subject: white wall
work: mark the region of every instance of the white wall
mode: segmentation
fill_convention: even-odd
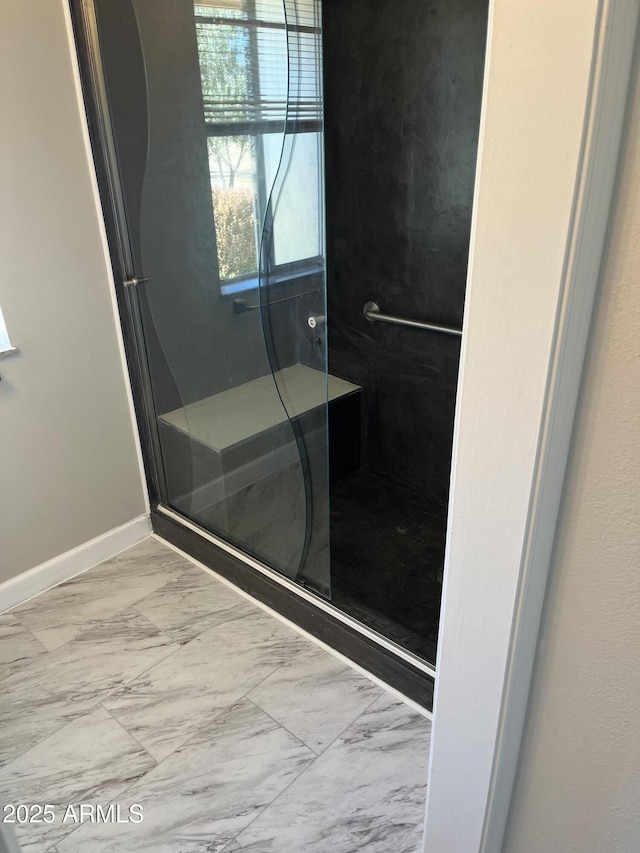
[[[11,339],[21,352],[0,362],[0,582],[63,553],[145,512],[143,489],[107,271],[76,92],[62,0],[47,0],[32,6],[21,0],[2,0],[0,40],[0,299]]]
[[[636,47],[628,116],[589,350],[587,359],[544,614],[522,750],[503,853],[636,853],[640,848],[640,50]]]

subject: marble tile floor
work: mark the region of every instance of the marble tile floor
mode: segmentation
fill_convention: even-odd
[[[16,827],[24,853],[106,853],[144,851],[159,853],[303,853],[420,853],[431,722],[415,710],[152,537],[90,571],[0,615],[0,803],[50,804],[55,820]],[[110,822],[77,821],[79,804],[112,809]],[[142,807],[143,821],[128,820],[133,803]]]

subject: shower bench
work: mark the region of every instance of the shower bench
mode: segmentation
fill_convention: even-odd
[[[214,529],[250,536],[304,501],[304,476],[311,476],[317,494],[328,487],[326,472],[327,428],[326,412],[328,407],[329,478],[333,483],[358,470],[361,463],[361,387],[301,364],[294,365],[168,412],[158,417],[170,504]],[[305,466],[300,465],[301,453],[305,456]]]

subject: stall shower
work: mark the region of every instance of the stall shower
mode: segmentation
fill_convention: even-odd
[[[215,569],[409,693],[411,673],[433,676],[441,592],[453,426],[480,110],[488,0],[201,0],[71,0],[90,125],[147,468],[155,526]]]

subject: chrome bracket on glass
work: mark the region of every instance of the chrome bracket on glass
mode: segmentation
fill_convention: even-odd
[[[148,281],[152,280],[152,277],[143,277],[139,278],[135,277],[130,278],[123,281],[123,285],[126,287],[137,286]]]
[[[307,320],[308,328],[315,329],[325,325],[326,319],[324,315],[320,315],[310,314]]]

